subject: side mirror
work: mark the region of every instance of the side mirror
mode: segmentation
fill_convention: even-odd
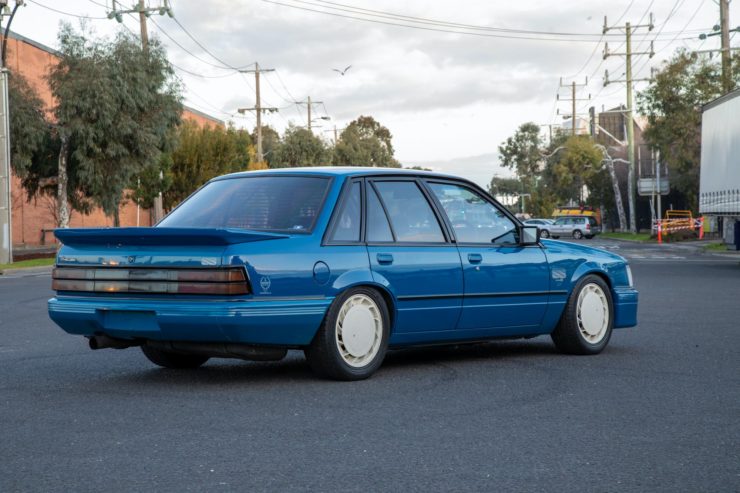
[[[523,246],[532,245],[538,245],[540,238],[540,229],[536,226],[521,226],[519,234],[519,244]]]

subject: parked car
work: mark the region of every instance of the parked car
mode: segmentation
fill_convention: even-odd
[[[601,227],[597,222],[595,218],[588,216],[560,216],[540,234],[544,237],[558,238],[561,236],[571,236],[576,239],[580,239],[584,237],[591,240],[595,235],[601,233]]]
[[[612,335],[612,328],[635,326],[638,297],[627,262],[616,254],[572,244],[540,240],[537,228],[523,225],[482,189],[463,179],[434,173],[374,168],[297,168],[231,174],[211,180],[152,228],[62,229],[54,231],[61,244],[52,278],[56,296],[48,301],[50,318],[67,332],[88,337],[91,349],[139,347],[151,362],[167,368],[195,368],[213,357],[279,361],[289,348],[303,350],[312,369],[322,376],[347,380],[366,378],[376,371],[390,348],[549,334],[560,351],[576,354],[601,353]]]
[[[549,237],[549,232],[547,232],[547,227],[554,221],[550,219],[540,218],[533,218],[529,219],[523,221],[522,224],[529,226],[536,226],[540,229],[542,237],[547,238]]]

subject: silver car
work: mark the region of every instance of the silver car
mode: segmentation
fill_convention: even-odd
[[[580,239],[584,237],[588,239],[592,238],[597,234],[601,233],[601,226],[599,226],[595,218],[588,216],[563,216],[558,218],[550,225],[546,225],[540,226],[541,230],[541,236],[545,238],[550,237],[558,239],[561,236],[571,236],[576,239]]]

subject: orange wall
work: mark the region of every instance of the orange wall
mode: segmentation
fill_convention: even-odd
[[[43,234],[44,229],[52,229],[56,226],[55,213],[55,200],[51,197],[43,197],[27,200],[27,195],[18,178],[14,174],[11,181],[13,244],[17,247],[31,247],[41,245],[45,235],[46,244],[52,244],[55,240],[52,233]],[[13,72],[22,74],[36,91],[46,106],[47,113],[51,113],[54,102],[46,77],[57,58],[52,52],[15,38],[11,35],[8,40],[7,53],[7,66]],[[120,206],[120,226],[150,226],[149,210],[142,209],[138,211],[136,205],[128,201]],[[112,226],[112,219],[105,216],[101,209],[96,209],[87,216],[72,210],[70,227],[89,227]],[[185,109],[182,116],[201,125],[210,124],[222,125],[221,120],[211,119]]]

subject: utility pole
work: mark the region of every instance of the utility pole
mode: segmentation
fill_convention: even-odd
[[[578,115],[576,108],[577,101],[588,101],[591,99],[591,95],[589,94],[588,98],[577,98],[577,88],[582,87],[586,87],[588,84],[588,78],[585,79],[585,83],[581,84],[578,84],[574,81],[569,84],[564,85],[561,76],[559,88],[567,87],[571,88],[571,98],[560,98],[559,92],[556,96],[557,101],[567,101],[571,102],[571,113],[572,135],[576,135],[577,131],[577,123],[576,119]],[[558,110],[558,114],[560,114],[559,109]]]
[[[699,35],[699,39],[704,40],[711,36],[721,36],[721,46],[720,50],[712,49],[695,51],[694,53],[709,53],[721,51],[722,78],[722,83],[723,93],[727,93],[733,90],[734,86],[732,75],[732,69],[731,52],[739,49],[730,47],[730,33],[735,32],[740,32],[740,26],[733,29],[729,29],[729,0],[719,0],[720,12],[720,25],[715,25],[711,34],[703,33]]]
[[[731,91],[733,87],[732,78],[732,67],[730,47],[729,11],[729,6],[730,0],[719,0],[720,8],[721,45],[722,77],[723,93],[727,93]]]
[[[308,130],[312,133],[312,106],[314,105],[323,104],[323,101],[312,101],[310,96],[308,96],[306,101],[300,101],[296,104],[305,104],[307,107],[307,119],[308,117],[307,126]],[[331,117],[325,116],[319,118],[325,120],[329,120]]]
[[[168,0],[163,0],[162,5],[155,7],[146,7],[144,0],[138,0],[136,7],[129,9],[117,9],[118,1],[112,0],[112,9],[108,14],[109,19],[116,19],[119,23],[123,23],[123,15],[138,13],[140,25],[140,35],[142,50],[145,54],[148,54],[148,38],[147,19],[152,13],[156,13],[160,15],[167,15],[173,18],[173,13]],[[150,213],[150,217],[152,225],[161,220],[164,214],[162,191],[160,190],[154,201],[153,207]],[[159,176],[161,182],[163,179],[163,174],[161,170]]]
[[[239,70],[243,73],[255,73],[256,102],[254,107],[248,108],[239,108],[237,111],[242,114],[248,111],[255,111],[256,117],[256,133],[257,139],[256,158],[258,162],[262,162],[264,158],[262,146],[262,131],[261,116],[263,112],[274,112],[278,111],[278,108],[270,107],[264,108],[261,106],[260,87],[260,73],[265,72],[271,72],[275,69],[261,69],[258,63],[255,63],[255,69]]]
[[[5,58],[7,39],[11,23],[18,8],[23,5],[23,0],[16,0],[15,6],[10,14],[2,44],[2,56],[0,60],[0,263],[12,263],[13,259],[12,246],[12,209],[10,151],[10,122],[8,88],[8,71],[5,65]],[[9,13],[8,0],[0,0],[0,25],[3,17]]]
[[[626,53],[609,53],[608,43],[605,43],[603,56],[604,60],[610,56],[626,56],[626,79],[622,81],[610,81],[608,77],[608,71],[605,72],[604,87],[612,82],[626,82],[626,87],[627,109],[626,108],[627,124],[628,156],[629,163],[628,180],[628,193],[630,213],[630,232],[637,233],[636,217],[635,178],[635,153],[634,130],[633,84],[639,80],[650,80],[648,79],[633,79],[632,70],[632,57],[636,55],[647,55],[651,58],[655,54],[652,40],[650,44],[650,52],[632,52],[632,35],[635,29],[646,28],[651,32],[654,27],[654,20],[651,12],[648,24],[632,26],[628,21],[623,28],[619,26],[608,27],[606,15],[604,19],[603,35],[614,29],[624,30],[626,38]]]

